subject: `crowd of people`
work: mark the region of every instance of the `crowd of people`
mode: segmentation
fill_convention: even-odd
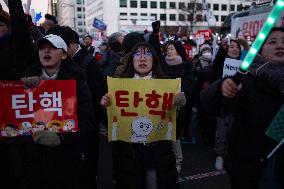
[[[224,170],[229,174],[232,189],[253,189],[270,188],[269,182],[273,183],[275,189],[284,188],[284,147],[280,147],[274,155],[272,174],[267,176],[268,167],[271,163],[266,157],[278,143],[264,134],[283,104],[284,50],[284,28],[273,28],[247,73],[241,79],[234,76],[223,76],[223,69],[226,58],[242,60],[250,48],[245,39],[223,39],[214,48],[210,39],[198,45],[188,36],[175,35],[162,44],[159,37],[160,21],[152,22],[152,33],[145,35],[135,32],[125,34],[117,32],[109,36],[107,41],[101,44],[99,53],[92,45],[93,37],[87,34],[81,43],[79,35],[68,26],[59,26],[54,16],[46,15],[44,24],[38,27],[33,23],[30,16],[24,13],[21,0],[8,0],[9,14],[0,7],[0,81],[22,81],[26,88],[36,88],[42,80],[76,80],[78,133],[57,133],[47,130],[34,132],[31,136],[24,136],[0,138],[0,161],[3,163],[0,170],[1,188],[29,188],[33,189],[44,188],[96,188],[99,151],[99,135],[101,127],[106,127],[107,123],[106,108],[112,103],[112,98],[107,91],[106,77],[142,79],[172,79],[181,78],[181,91],[176,94],[174,104],[177,108],[177,141],[159,141],[148,144],[117,141],[112,142],[113,181],[117,189],[178,189],[178,176],[182,169],[183,155],[180,140],[189,140],[193,142],[197,138],[198,142],[214,147],[216,154],[215,169]],[[194,122],[196,122],[199,133],[190,132]],[[188,51],[189,46],[197,51]],[[216,48],[216,56],[212,51]]]

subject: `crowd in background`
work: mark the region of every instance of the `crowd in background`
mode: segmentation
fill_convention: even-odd
[[[143,34],[135,32],[125,34],[118,32],[112,34],[96,49],[92,46],[93,38],[88,34],[81,40],[77,33],[67,26],[59,26],[54,16],[46,15],[44,24],[38,27],[33,23],[30,16],[24,13],[21,0],[8,0],[9,14],[0,9],[0,80],[22,80],[28,88],[35,88],[41,80],[76,80],[79,132],[58,134],[47,131],[35,133],[31,136],[0,138],[0,161],[5,164],[0,168],[1,188],[96,188],[96,180],[99,150],[99,132],[106,129],[107,121],[106,108],[110,99],[107,93],[106,77],[151,79],[158,78],[181,78],[181,95],[178,103],[177,126],[177,142],[161,141],[148,145],[119,142],[113,142],[112,147],[113,152],[114,178],[117,188],[148,188],[171,189],[178,188],[178,175],[181,171],[183,159],[181,140],[202,143],[214,147],[216,154],[215,169],[220,170],[225,169],[229,175],[232,189],[243,189],[266,188],[264,183],[260,184],[269,162],[266,157],[278,143],[264,134],[283,103],[284,51],[284,28],[274,28],[271,32],[248,72],[239,83],[234,80],[234,76],[222,77],[225,58],[242,60],[250,48],[246,40],[223,38],[214,45],[212,39],[198,45],[187,35],[182,36],[178,34],[161,40],[159,35],[160,21],[152,22],[152,33]],[[284,151],[282,146],[275,155],[275,177],[270,177],[277,188],[283,188],[284,166]],[[145,70],[135,67],[135,62],[144,64]],[[152,66],[147,71],[148,64]],[[216,55],[212,54],[215,49]]]

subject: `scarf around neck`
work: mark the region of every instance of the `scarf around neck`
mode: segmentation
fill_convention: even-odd
[[[181,56],[177,56],[173,57],[166,56],[165,59],[166,63],[171,66],[178,65],[183,63],[182,58]]]

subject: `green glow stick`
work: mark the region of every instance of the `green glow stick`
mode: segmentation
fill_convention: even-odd
[[[258,34],[249,51],[245,57],[239,69],[239,71],[243,73],[247,72],[248,69],[258,52],[265,40],[269,34],[275,23],[279,17],[281,13],[281,12],[284,8],[284,0],[277,0],[277,2],[275,4],[263,26]]]

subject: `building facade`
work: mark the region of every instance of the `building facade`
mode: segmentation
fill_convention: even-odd
[[[52,15],[57,17],[57,1],[59,0],[49,0],[48,3],[48,13]]]
[[[57,0],[57,16],[59,25],[72,27],[71,28],[76,31],[77,31],[79,35],[82,35],[86,33],[86,28],[85,5],[85,0]]]
[[[208,26],[205,16],[205,12],[202,8],[201,0],[86,0],[86,21],[87,31],[93,32],[95,30],[92,26],[93,20],[95,17],[101,20],[107,24],[107,35],[117,31],[136,31],[151,30],[151,22],[155,20],[161,20],[161,24],[163,28],[182,27],[195,31],[199,29],[207,28]],[[245,7],[249,7],[253,1],[251,0],[207,0],[209,8],[212,10],[217,22],[215,26],[220,27],[228,14],[233,12],[240,11]]]

